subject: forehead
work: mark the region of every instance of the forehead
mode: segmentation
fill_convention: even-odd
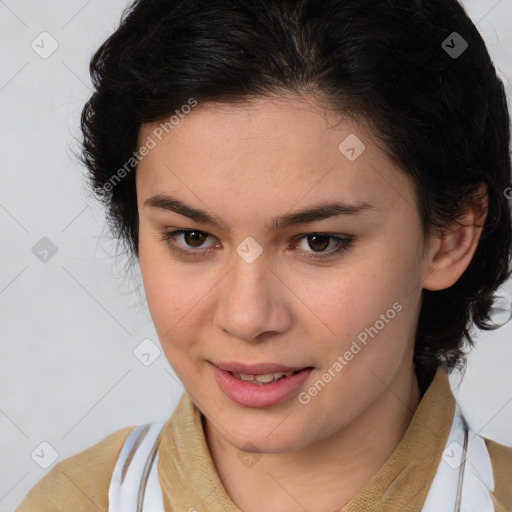
[[[147,196],[177,189],[185,190],[189,198],[192,187],[199,197],[237,197],[250,203],[259,202],[261,207],[276,205],[286,196],[291,199],[282,207],[291,207],[293,200],[326,198],[333,195],[350,200],[392,202],[412,191],[409,180],[387,157],[377,144],[375,136],[353,120],[325,109],[313,100],[294,97],[260,99],[242,105],[207,103],[198,105],[186,114],[175,118],[173,126],[165,121],[145,124],[140,131],[138,143],[141,147],[151,139],[153,147],[139,164],[137,171],[137,188]]]
[[[212,150],[220,143],[222,148],[232,146],[237,149],[237,153],[244,151],[249,153],[264,149],[288,154],[289,159],[295,155],[299,159],[310,153],[315,154],[321,145],[336,145],[337,138],[345,132],[357,131],[365,138],[369,138],[371,133],[361,134],[362,128],[349,118],[323,107],[313,99],[308,97],[304,98],[291,95],[283,97],[258,98],[246,103],[208,103],[200,104],[186,114],[169,116],[172,120],[172,128],[166,121],[149,123],[142,126],[138,143],[143,144],[145,138],[156,130],[162,134],[158,138],[166,142],[184,145],[189,148],[201,149],[197,156],[203,154],[207,149]]]

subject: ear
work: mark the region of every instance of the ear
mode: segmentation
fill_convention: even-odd
[[[459,218],[450,225],[443,229],[441,234],[431,239],[428,257],[422,281],[423,288],[430,290],[440,290],[448,288],[456,282],[468,267],[477,248],[487,215],[488,203],[487,186],[482,183]]]

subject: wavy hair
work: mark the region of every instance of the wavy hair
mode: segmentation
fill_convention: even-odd
[[[233,103],[270,95],[304,91],[314,94],[330,108],[365,122],[372,128],[389,157],[413,180],[424,237],[456,220],[481,183],[488,185],[488,214],[477,250],[468,268],[451,288],[435,291],[423,290],[415,344],[415,364],[431,371],[441,365],[450,370],[465,362],[464,342],[472,346],[471,325],[487,330],[497,327],[489,323],[497,289],[510,277],[512,222],[507,191],[511,192],[510,121],[505,92],[480,34],[457,0],[136,0],[124,11],[119,28],[95,51],[90,67],[94,90],[82,113],[82,160],[88,170],[88,184],[107,210],[109,227],[126,248],[132,262],[138,257],[138,219],[134,170],[113,186],[106,186],[114,174],[132,159],[142,123],[167,119],[192,98],[200,102],[211,101]]]

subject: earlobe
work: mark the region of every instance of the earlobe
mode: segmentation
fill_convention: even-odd
[[[432,291],[445,289],[455,284],[470,264],[478,245],[487,215],[488,204],[487,187],[483,182],[474,194],[471,204],[467,206],[467,210],[454,222],[443,230],[443,233],[432,241],[431,248],[422,282],[422,287]]]

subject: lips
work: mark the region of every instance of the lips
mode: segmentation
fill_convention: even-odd
[[[293,367],[271,363],[252,365],[245,365],[238,363],[218,363],[225,368],[234,368],[256,373],[250,374],[241,374],[220,368],[212,363],[213,374],[220,389],[230,400],[243,407],[261,408],[275,406],[280,403],[291,398],[294,394],[298,393],[314,370],[314,367]],[[283,376],[283,372],[260,373],[277,369],[292,369],[290,376]]]

